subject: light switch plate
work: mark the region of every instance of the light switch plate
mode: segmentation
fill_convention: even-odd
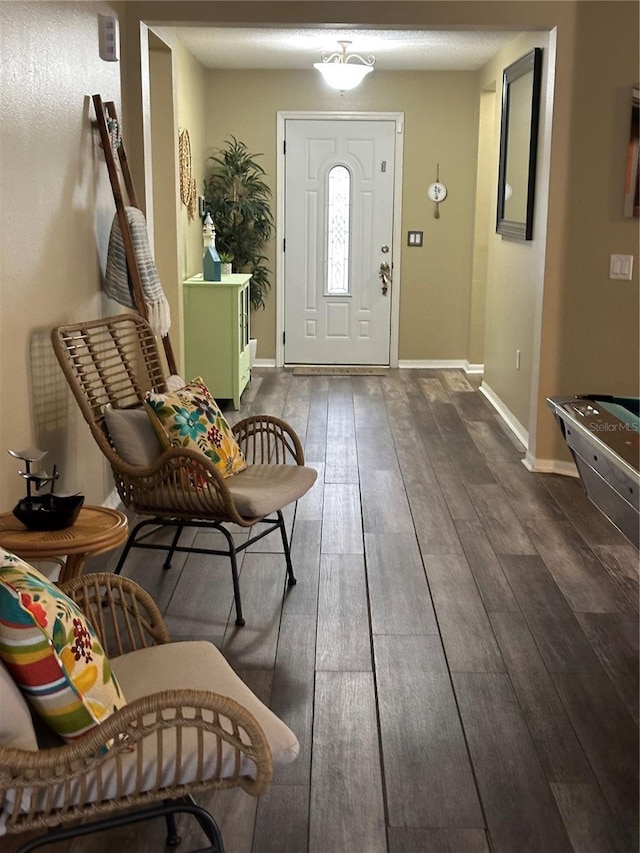
[[[408,231],[407,245],[411,247],[422,247],[423,243],[423,231]]]
[[[632,280],[633,264],[633,255],[610,254],[609,280]]]
[[[115,62],[119,61],[119,26],[118,19],[115,15],[105,14],[99,14],[99,54],[101,59],[110,62]]]

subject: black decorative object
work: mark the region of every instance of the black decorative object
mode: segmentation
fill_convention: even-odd
[[[496,232],[505,237],[522,240],[531,240],[533,236],[533,216],[539,116],[541,92],[542,48],[535,48],[527,54],[506,68],[503,73],[502,108]]]
[[[41,461],[47,453],[36,448],[28,448],[20,451],[8,450],[10,455],[25,462],[26,471],[18,471],[26,482],[26,497],[20,500],[13,510],[14,516],[30,530],[39,531],[57,530],[72,526],[77,518],[84,501],[84,496],[79,494],[60,496],[54,494],[54,484],[60,475],[55,465],[51,475],[45,472],[32,473],[32,465]],[[40,494],[33,494],[34,488],[38,491],[48,485],[50,491]]]

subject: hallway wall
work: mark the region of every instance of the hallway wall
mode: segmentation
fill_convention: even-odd
[[[435,73],[375,71],[358,89],[342,94],[328,88],[316,71],[211,71],[207,75],[207,143],[214,149],[232,134],[246,143],[250,151],[264,153],[258,160],[267,173],[266,179],[274,191],[273,207],[274,213],[277,163],[276,132],[278,110],[357,111],[397,111],[405,113],[404,142],[403,216],[401,245],[394,248],[394,258],[402,260],[402,275],[393,281],[400,291],[399,359],[464,359],[467,355],[469,320],[472,236],[477,146],[476,74],[464,72]],[[275,240],[284,237],[278,234],[269,248],[272,289],[265,312],[252,312],[252,324],[259,341],[258,355],[262,358],[275,358],[276,297],[275,290]],[[437,162],[440,166],[440,176],[449,188],[448,198],[440,207],[440,219],[434,219],[434,207],[425,194],[428,186],[435,179]],[[424,248],[407,248],[406,233],[408,229],[424,231]]]
[[[93,107],[89,97],[97,92],[120,108],[120,65],[99,59],[98,15],[114,11],[122,16],[121,4],[73,2],[4,2],[0,4],[0,94],[2,121],[0,125],[1,172],[0,177],[0,392],[4,403],[0,416],[0,506],[7,511],[24,495],[24,481],[17,475],[19,464],[6,453],[8,448],[21,449],[33,444],[49,452],[45,462],[50,471],[56,463],[62,476],[56,490],[83,491],[88,503],[101,503],[112,489],[112,478],[69,392],[48,338],[53,325],[115,313],[122,309],[101,294],[101,279],[114,207],[108,176],[97,133],[92,129]]]
[[[629,117],[626,99],[638,73],[638,5],[632,0],[547,2],[523,0],[517,3],[470,2],[406,2],[398,0],[392,4],[348,2],[259,2],[163,3],[129,1],[126,5],[126,21],[133,32],[141,19],[199,23],[330,24],[440,28],[510,27],[515,30],[556,31],[558,52],[555,73],[555,98],[550,159],[551,178],[543,299],[540,314],[541,359],[532,376],[529,432],[535,457],[540,460],[568,459],[567,451],[544,401],[553,393],[582,391],[602,376],[611,391],[638,387],[637,286],[610,287],[607,278],[609,252],[632,253],[638,260],[638,222],[621,218],[624,166]],[[135,82],[137,57],[129,54],[127,97],[136,111],[137,96]],[[523,411],[519,391],[512,397],[506,384],[496,390],[510,410]],[[609,188],[605,205],[594,197],[604,174]],[[585,275],[591,279],[588,289],[596,291],[595,300],[581,298]],[[587,327],[601,326],[596,340],[584,338],[585,314]],[[623,322],[624,335],[617,335],[617,321]],[[584,145],[594,132],[594,144]],[[585,193],[592,203],[585,207]]]
[[[555,57],[549,45],[549,35],[545,33],[524,33],[496,55],[480,72],[478,80],[478,97],[489,88],[497,93],[492,102],[492,155],[488,168],[490,212],[489,232],[486,244],[486,295],[484,308],[484,382],[507,405],[510,412],[526,431],[530,429],[531,389],[539,351],[539,315],[545,262],[549,164],[548,153],[552,128],[548,124],[553,88],[548,82],[553,80]],[[496,232],[496,208],[502,100],[502,75],[505,68],[535,47],[542,47],[542,87],[532,241],[523,241],[506,238]],[[516,367],[516,353],[520,350],[520,366]]]

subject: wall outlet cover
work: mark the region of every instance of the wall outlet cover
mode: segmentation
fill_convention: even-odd
[[[99,55],[102,60],[110,62],[115,62],[119,61],[119,28],[118,19],[115,15],[105,14],[99,14]]]

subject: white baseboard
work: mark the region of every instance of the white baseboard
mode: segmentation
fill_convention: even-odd
[[[530,471],[537,473],[551,473],[574,477],[579,477],[578,472],[574,463],[560,460],[536,458],[528,449],[529,439],[529,432],[517,419],[488,385],[484,381],[478,389],[492,405],[505,423],[527,450],[521,463]]]
[[[537,473],[551,473],[578,478],[579,476],[575,463],[552,459],[543,459],[537,458],[527,453],[522,462],[528,470]]]
[[[461,359],[457,360],[438,359],[432,360],[399,360],[397,367],[403,369],[461,369],[467,374],[484,374],[484,364],[469,363],[468,360]],[[267,368],[276,366],[275,359],[257,359],[253,366]],[[293,365],[285,365],[290,367]]]
[[[103,503],[103,506],[112,509],[121,509],[121,500],[119,495],[116,489],[114,488],[107,497]]]
[[[518,420],[493,390],[483,381],[480,386],[479,390],[492,406],[494,407],[501,418],[525,449],[529,447],[529,432]]]
[[[466,360],[462,359],[456,360],[436,359],[434,360],[398,360],[398,367],[405,369],[460,369],[469,374],[482,374],[484,371],[484,364],[471,364]]]

